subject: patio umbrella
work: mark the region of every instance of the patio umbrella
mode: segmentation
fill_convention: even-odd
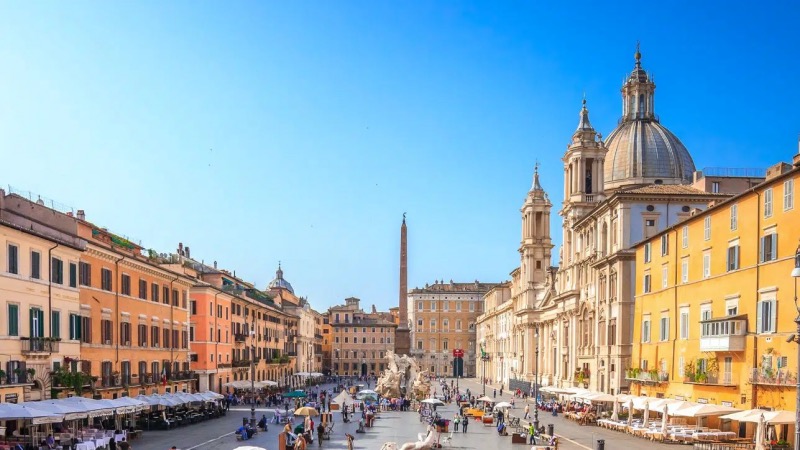
[[[70,404],[76,403],[83,406],[88,414],[89,418],[104,416],[109,416],[113,414],[113,407],[95,400],[81,397],[71,397],[64,399],[59,400],[61,401]]]
[[[661,431],[663,438],[666,438],[667,433],[668,417],[668,408],[662,413],[662,418]]]
[[[344,391],[342,391],[338,396],[333,399],[332,398],[332,402],[343,405],[348,406],[349,406],[355,403],[355,401]]]
[[[422,403],[430,404],[434,405],[438,405],[443,406],[444,404],[441,400],[434,398],[430,398],[423,400]]]
[[[255,387],[257,388],[272,387],[277,387],[278,385],[276,382],[268,380],[263,380],[265,381],[260,381],[255,383]]]
[[[283,395],[283,397],[288,398],[304,398],[307,396],[305,392],[299,391],[294,391]]]
[[[643,426],[647,427],[649,420],[649,412],[650,402],[646,401],[644,406],[643,419]]]
[[[295,416],[296,415],[305,416],[309,416],[313,417],[319,415],[318,411],[314,408],[308,407],[302,407],[294,411]]]
[[[64,415],[52,413],[20,404],[8,403],[0,403],[0,420],[30,420],[32,424],[56,423],[64,421]]]
[[[306,372],[299,372],[294,374],[296,376],[302,377],[306,377],[310,376],[310,373]]]
[[[729,414],[739,411],[735,408],[720,405],[708,404],[688,404],[688,405],[677,409],[673,414],[677,416],[692,417],[711,416]]]
[[[498,409],[509,408],[513,406],[508,402],[499,402],[501,403],[497,403],[494,407],[494,409]]]
[[[64,414],[64,420],[74,420],[87,418],[88,414],[83,406],[75,404],[68,404],[56,400],[44,401],[23,402],[18,405],[29,407],[53,414]]]
[[[619,403],[621,402],[615,401],[613,403],[613,410],[611,418],[611,420],[616,421],[620,420],[619,419]]]
[[[755,450],[765,450],[764,444],[765,436],[765,427],[766,429],[765,418],[763,414],[759,418],[758,425],[756,430],[755,441]]]
[[[604,393],[593,393],[589,394],[584,394],[583,399],[587,400],[591,403],[600,402],[616,402],[616,397],[612,395]]]
[[[477,401],[485,402],[489,402],[493,403],[495,402],[493,399],[486,396],[484,396],[482,397],[477,399]]]
[[[634,408],[633,401],[632,397],[629,401],[628,408],[627,426],[631,427],[632,423],[632,419]]]

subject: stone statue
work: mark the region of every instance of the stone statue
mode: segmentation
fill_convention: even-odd
[[[418,372],[415,379],[413,383],[412,391],[415,399],[418,400],[422,400],[426,398],[431,389],[430,383],[427,376],[427,370],[422,372]]]
[[[376,391],[384,397],[398,398],[402,395],[411,392],[415,381],[418,377],[418,367],[415,360],[405,355],[400,356],[392,351],[388,351],[385,357],[388,361],[387,368],[378,381],[376,385]]]
[[[395,442],[387,442],[382,445],[381,450],[431,450],[438,439],[438,432],[433,427],[429,425],[427,435],[416,442],[412,442],[404,443],[399,449]]]

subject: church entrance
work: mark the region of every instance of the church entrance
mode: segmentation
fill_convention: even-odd
[[[367,365],[366,363],[362,363],[361,368],[361,376],[366,376],[367,374]]]

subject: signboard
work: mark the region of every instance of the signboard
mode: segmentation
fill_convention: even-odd
[[[465,356],[464,355],[464,350],[462,349],[453,349],[453,356],[457,358]]]
[[[16,393],[5,394],[5,402],[8,403],[17,403],[18,401],[18,394]]]
[[[680,401],[684,401],[687,399],[683,396],[676,395],[674,398],[676,398],[674,399]]]
[[[708,404],[708,399],[704,398],[698,398],[697,401],[697,403],[706,404]]]
[[[726,401],[722,401],[724,402],[721,402],[722,406],[731,407],[733,407],[733,402]]]

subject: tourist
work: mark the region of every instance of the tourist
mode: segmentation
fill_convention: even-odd
[[[131,450],[132,447],[130,445],[126,440],[127,439],[123,437],[121,441],[117,444],[117,446],[119,450]]]
[[[464,420],[462,422],[462,431],[463,433],[467,433],[468,422],[469,422],[468,418],[464,416]]]
[[[529,428],[530,443],[532,446],[535,442],[536,429],[535,428],[533,423],[530,423]]]
[[[322,444],[323,436],[325,432],[325,426],[321,423],[320,423],[317,428],[318,440],[318,446],[322,448]]]
[[[523,419],[526,420],[527,420],[529,415],[529,411],[530,409],[528,404],[526,404],[524,410],[524,415]]]

